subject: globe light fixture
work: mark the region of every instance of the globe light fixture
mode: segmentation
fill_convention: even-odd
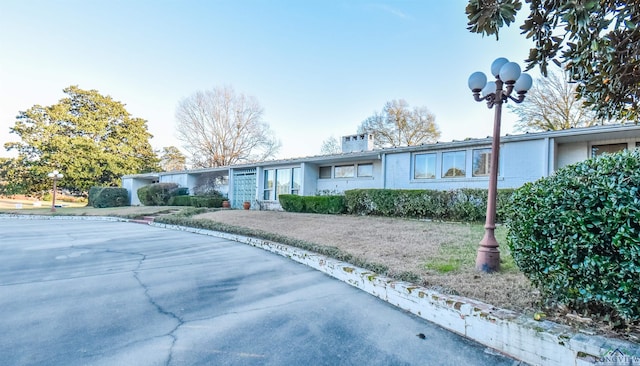
[[[56,170],[52,171],[52,172],[47,174],[47,176],[53,180],[53,186],[52,201],[51,212],[56,212],[55,201],[56,203],[57,180],[62,179],[64,175],[60,173]]]
[[[521,68],[518,64],[501,57],[495,60],[491,66],[491,73],[496,80],[487,82],[487,77],[481,72],[475,72],[468,78],[468,85],[471,90],[475,101],[487,103],[488,108],[495,108],[493,135],[492,144],[486,219],[485,224],[485,234],[479,245],[476,260],[476,269],[483,272],[492,272],[500,270],[500,255],[498,242],[495,238],[495,230],[497,183],[499,158],[500,132],[502,105],[510,100],[516,103],[524,102],[525,95],[532,85],[532,79],[530,75],[521,72]],[[512,96],[514,90],[517,97]]]

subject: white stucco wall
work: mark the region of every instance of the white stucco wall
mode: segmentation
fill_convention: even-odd
[[[347,190],[356,189],[379,188],[383,188],[382,165],[381,160],[376,160],[374,161],[362,161],[355,163],[342,162],[338,164],[324,164],[320,166],[339,166],[355,164],[372,164],[373,173],[371,177],[334,178],[328,179],[317,179],[316,191],[311,194],[312,195],[317,193],[334,194],[340,194]]]
[[[546,158],[549,146],[549,140],[544,139],[539,140],[523,141],[503,144],[500,151],[501,161],[501,168],[500,175],[502,179],[497,186],[500,188],[517,188],[527,182],[531,182],[548,175],[548,164]]]
[[[302,181],[301,194],[305,196],[315,195],[317,191],[317,184],[319,172],[318,169],[318,165],[314,164],[306,163],[301,163],[302,177]]]
[[[141,205],[141,203],[138,197],[137,192],[138,189],[146,185],[153,183],[153,179],[149,179],[133,178],[128,177],[126,178],[122,178],[122,187],[128,190],[130,198],[130,205],[134,206]]]
[[[432,179],[413,179],[413,165],[414,153],[405,152],[401,153],[388,153],[386,159],[386,188],[393,189],[425,189],[442,190],[464,188],[472,188],[483,189],[488,187],[489,176],[477,177],[472,176],[473,166],[473,150],[477,149],[490,148],[490,144],[453,149],[433,150],[417,153],[436,153],[436,177]],[[548,142],[542,139],[530,141],[512,142],[501,144],[500,157],[500,166],[498,182],[498,188],[516,188],[529,181],[533,181],[545,175],[546,166],[544,158]],[[442,152],[466,151],[465,162],[466,176],[457,178],[442,178]]]
[[[177,186],[184,187],[188,187],[188,175],[183,172],[178,172],[180,173],[170,174],[164,174],[160,176],[159,182],[162,183],[175,183],[179,185]]]
[[[589,142],[575,142],[573,143],[559,143],[556,148],[556,169],[559,169],[565,166],[581,161],[586,160],[589,156]]]

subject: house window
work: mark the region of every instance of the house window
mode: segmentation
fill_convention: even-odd
[[[490,172],[491,160],[491,148],[487,148],[483,149],[473,149],[473,177],[489,176]]]
[[[372,177],[373,175],[373,164],[358,164],[357,169],[357,173],[358,177]]]
[[[298,195],[300,190],[301,184],[301,169],[299,168],[293,168],[292,171],[292,181],[291,194],[293,194]]]
[[[331,179],[331,175],[332,167],[330,166],[319,167],[319,178],[322,179]]]
[[[465,177],[466,175],[465,167],[466,153],[465,151],[454,151],[452,152],[444,152],[442,155],[442,177],[448,178],[455,177]]]
[[[263,200],[277,200],[280,194],[299,194],[301,183],[301,168],[284,168],[286,169],[269,170],[265,170],[264,173]]]
[[[416,154],[414,157],[414,179],[434,179],[436,176],[436,153],[431,153],[429,154]]]
[[[288,168],[284,169],[276,169],[276,195],[275,199],[277,199],[279,194],[289,194],[291,189],[292,175],[291,169]]]
[[[274,170],[265,170],[264,173],[264,177],[263,198],[265,200],[272,200],[273,195],[274,183]]]
[[[335,166],[334,170],[334,174],[335,178],[351,178],[355,176],[355,166],[353,165],[345,165],[343,166]]]
[[[616,144],[594,145],[592,145],[591,152],[591,156],[594,157],[601,155],[605,153],[613,153],[625,150],[627,149],[627,143],[620,143]]]

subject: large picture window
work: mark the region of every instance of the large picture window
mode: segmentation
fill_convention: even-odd
[[[452,152],[444,152],[442,155],[442,177],[447,178],[457,178],[466,176],[465,166],[466,156],[466,151],[454,151]]]
[[[275,199],[277,199],[277,196],[281,194],[289,194],[291,187],[291,180],[291,174],[292,176],[291,169],[276,169],[276,195]]]
[[[368,163],[370,164],[358,164],[357,169],[357,176],[360,177],[372,177],[373,175],[373,164]]]
[[[265,200],[277,200],[280,194],[299,194],[301,187],[301,168],[284,168],[276,170],[272,169],[264,171],[263,198]]]
[[[414,157],[414,179],[434,179],[436,176],[436,153],[430,153],[428,154],[416,154]]]
[[[351,178],[355,176],[355,166],[353,165],[345,165],[343,166],[335,166],[334,171],[334,177],[337,178]]]
[[[491,150],[489,147],[484,149],[473,149],[473,165],[472,169],[474,178],[475,177],[489,176],[490,172],[491,160]]]
[[[627,143],[619,143],[617,144],[610,144],[596,145],[592,145],[591,152],[591,156],[594,157],[601,155],[605,153],[613,153],[625,150],[627,149]]]
[[[299,168],[293,168],[292,171],[292,179],[291,194],[295,194],[298,195],[300,191],[301,185],[301,169]]]

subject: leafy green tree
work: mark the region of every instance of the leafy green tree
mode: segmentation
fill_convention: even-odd
[[[525,102],[516,106],[510,104],[506,106],[520,118],[515,125],[516,130],[526,132],[569,129],[569,128],[588,127],[601,124],[605,121],[598,120],[596,114],[590,109],[585,107],[577,98],[576,85],[568,83],[557,72],[552,72],[545,78],[541,78],[534,82],[532,89],[528,93]]]
[[[9,151],[14,150],[18,152],[17,162],[23,169],[17,179],[27,183],[29,190],[34,192],[48,189],[50,184],[47,174],[55,169],[63,173],[64,177],[59,183],[59,187],[81,192],[85,192],[92,186],[118,186],[123,175],[155,171],[159,170],[157,158],[148,140],[153,136],[147,131],[146,120],[132,117],[121,102],[115,101],[109,96],[101,95],[97,90],[83,90],[74,85],[63,90],[68,97],[61,99],[57,104],[45,107],[36,104],[26,111],[20,112],[14,126],[9,130],[19,136],[22,141],[5,143],[5,148]]]
[[[159,155],[160,161],[160,165],[163,171],[175,171],[182,170],[186,169],[186,157],[177,147],[173,146],[169,146],[163,148]]]
[[[27,193],[27,182],[20,178],[26,174],[26,169],[20,165],[17,159],[13,158],[0,158],[0,195],[5,195],[22,194]]]
[[[358,129],[358,133],[372,133],[374,136],[374,143],[377,147],[400,146],[409,146],[424,143],[435,142],[440,135],[440,132],[435,122],[435,116],[429,112],[426,107],[414,107],[413,110],[405,100],[401,99],[387,102],[381,113],[376,113],[362,122]]]
[[[524,0],[529,6],[529,14],[520,28],[523,34],[535,42],[527,60],[529,69],[538,65],[545,76],[550,62],[563,66],[571,79],[578,83],[577,91],[586,106],[593,108],[601,119],[637,120],[640,106],[640,27],[640,1],[606,0],[559,0],[555,1],[541,0]],[[498,37],[499,28],[514,22],[517,13],[522,7],[521,0],[469,0],[466,10],[469,21],[469,31]]]

